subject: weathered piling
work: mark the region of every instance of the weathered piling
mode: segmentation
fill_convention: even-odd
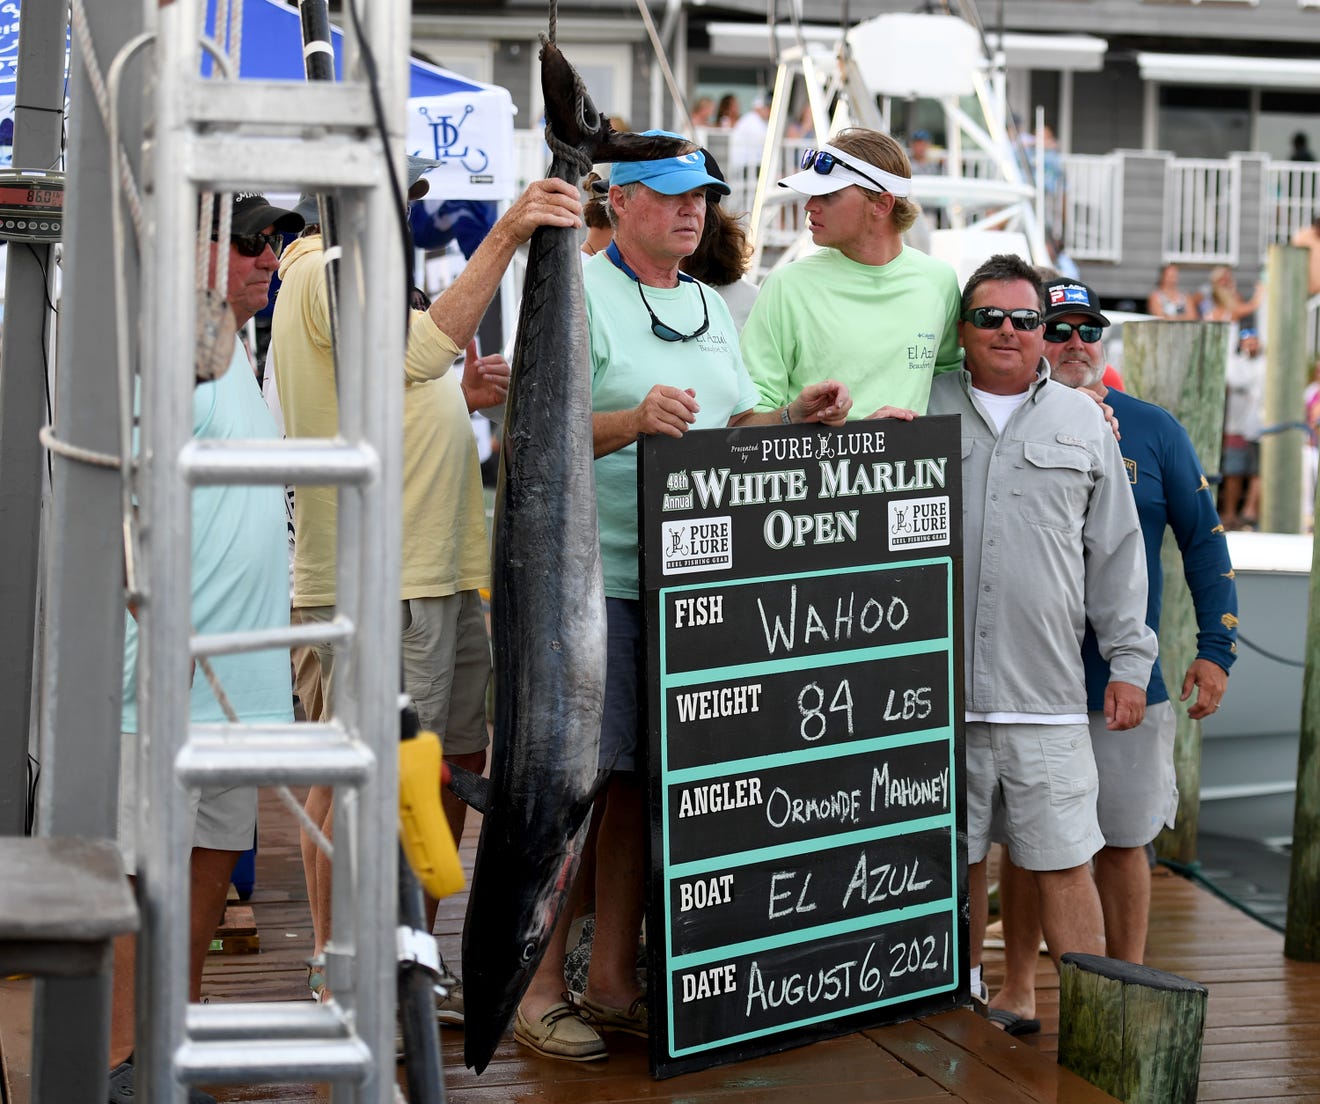
[[[1310,376],[1310,363],[1306,347],[1306,308],[1309,250],[1278,244],[1269,246],[1267,266],[1267,299],[1265,344],[1266,370],[1264,402],[1264,425],[1271,430],[1262,437],[1260,447],[1261,508],[1260,527],[1265,532],[1301,533],[1302,529],[1302,445],[1305,437],[1303,392]]]
[[[1292,850],[1284,951],[1287,957],[1302,961],[1320,961],[1320,578],[1313,569],[1311,578],[1308,626],[1299,748]],[[1313,543],[1313,564],[1320,564],[1320,533],[1319,529]]]
[[[1204,985],[1157,969],[1099,956],[1069,953],[1061,958],[1058,1063],[1127,1104],[1192,1104],[1196,1099],[1208,993]]]
[[[1219,472],[1229,328],[1226,323],[1170,321],[1128,323],[1124,328],[1124,374],[1128,391],[1169,411],[1185,426],[1208,476]],[[1179,797],[1175,827],[1162,833],[1155,843],[1160,855],[1186,864],[1195,861],[1199,806],[1201,747],[1200,722],[1190,719],[1183,708],[1176,708],[1177,724],[1175,759]],[[1197,626],[1192,599],[1184,581],[1180,554],[1171,536],[1166,532],[1163,550],[1164,592],[1159,638],[1161,663],[1166,679],[1176,687],[1195,655]]]

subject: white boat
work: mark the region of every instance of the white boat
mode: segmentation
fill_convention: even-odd
[[[1202,832],[1277,843],[1292,838],[1304,668],[1306,632],[1313,543],[1311,536],[1265,533],[1232,532],[1227,535],[1236,577],[1240,621],[1237,654],[1221,709],[1202,723],[1201,801],[1198,824]],[[1176,691],[1176,674],[1166,671],[1171,691]]]

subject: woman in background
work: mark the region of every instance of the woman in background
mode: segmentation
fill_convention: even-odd
[[[1255,312],[1263,300],[1264,288],[1258,283],[1251,300],[1244,300],[1237,287],[1232,271],[1228,266],[1221,265],[1213,267],[1209,274],[1210,282],[1208,294],[1204,296],[1200,305],[1203,319],[1213,321],[1240,322]]]
[[[707,197],[707,205],[702,237],[695,251],[680,263],[681,270],[715,289],[726,302],[739,333],[743,327],[759,289],[747,276],[752,250],[742,219],[724,210],[720,202],[722,197],[718,192],[710,191]],[[724,174],[709,150],[703,149],[707,171],[712,176],[724,182]]]
[[[593,169],[582,182],[582,188],[585,193],[583,204],[583,220],[588,231],[581,248],[583,255],[590,256],[607,248],[612,240],[613,231],[608,212],[609,164],[604,164]]]
[[[1147,312],[1160,318],[1172,320],[1188,320],[1196,318],[1196,310],[1191,297],[1178,288],[1179,272],[1177,264],[1169,263],[1162,268],[1157,284],[1147,298]]]

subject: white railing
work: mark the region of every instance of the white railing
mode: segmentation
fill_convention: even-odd
[[[1190,264],[1236,264],[1240,261],[1241,175],[1238,160],[1174,159],[1168,162],[1165,179],[1163,256],[1166,261]],[[1046,211],[1050,226],[1062,225],[1065,250],[1077,261],[1122,262],[1123,154],[1063,156],[1065,185],[1059,210]],[[1260,246],[1289,241],[1294,233],[1320,215],[1320,163],[1274,162],[1264,165]],[[742,212],[751,210],[756,176],[728,164],[727,132],[712,130],[706,133],[707,143],[724,168],[734,194],[724,201],[726,209]],[[518,191],[544,174],[549,157],[540,131],[515,131],[515,160]],[[783,246],[795,241],[804,223],[801,203],[783,204],[767,232],[767,245]],[[963,157],[963,175],[974,178],[994,175],[996,170],[989,157],[970,152]],[[782,148],[779,176],[794,172],[806,141],[789,139]]]
[[[1172,159],[1166,169],[1164,237],[1164,259],[1168,262],[1198,264],[1237,264],[1239,251],[1239,224],[1241,205],[1240,166],[1236,160]]]
[[[1268,245],[1288,243],[1296,231],[1310,224],[1320,213],[1320,164],[1284,161],[1266,164],[1263,175],[1264,193],[1262,207],[1264,212],[1262,253]]]
[[[1122,158],[1116,154],[1103,155],[1069,155],[1064,157],[1065,186],[1062,198],[1064,209],[1062,225],[1066,252],[1075,260],[1105,261],[1118,262],[1122,256],[1122,215],[1124,196]]]

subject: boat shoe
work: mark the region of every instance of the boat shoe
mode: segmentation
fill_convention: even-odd
[[[528,1021],[519,1007],[515,1019],[514,1037],[520,1043],[545,1057],[568,1061],[585,1062],[607,1058],[607,1050],[601,1037],[585,1020],[581,1012],[570,999],[553,1004],[536,1022]]]
[[[462,1027],[465,1021],[465,1008],[462,982],[451,974],[441,978],[436,990],[436,1019],[441,1026]]]
[[[646,993],[633,1000],[626,1008],[609,1008],[594,1001],[584,995],[582,1001],[583,1016],[589,1024],[602,1031],[619,1031],[643,1038],[649,1038],[649,1016]]]

